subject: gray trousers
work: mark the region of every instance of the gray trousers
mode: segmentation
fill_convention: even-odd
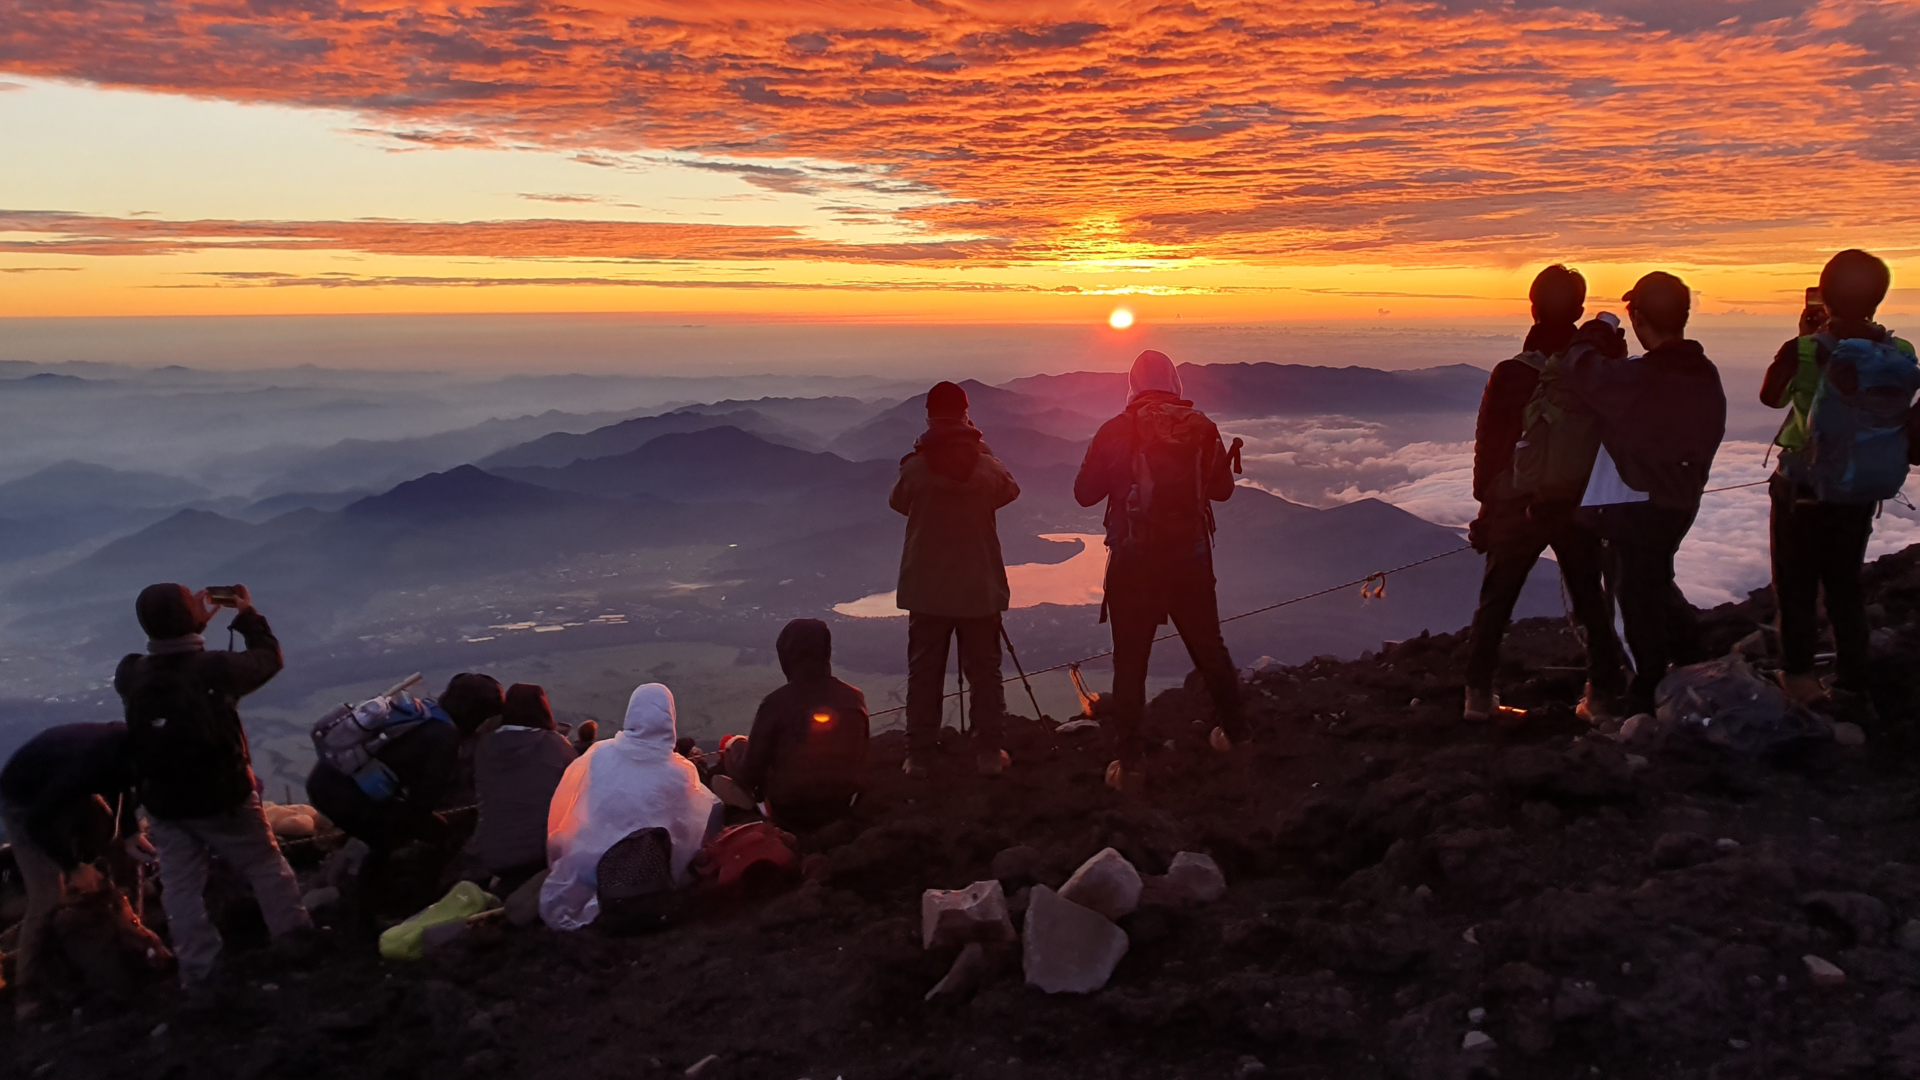
[[[204,896],[212,857],[217,856],[250,882],[270,934],[276,938],[311,925],[293,872],[285,860],[264,817],[260,798],[255,794],[226,813],[202,818],[151,821],[150,836],[159,854],[163,905],[183,985],[207,979],[221,950],[221,939],[206,910]]]

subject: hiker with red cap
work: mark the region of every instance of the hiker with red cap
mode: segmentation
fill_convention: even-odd
[[[1088,508],[1106,499],[1105,523],[1109,552],[1102,620],[1111,619],[1114,650],[1114,719],[1118,758],[1108,769],[1108,784],[1120,790],[1139,790],[1144,753],[1145,684],[1152,643],[1158,628],[1171,620],[1213,697],[1218,725],[1209,740],[1216,749],[1226,751],[1248,736],[1243,720],[1238,675],[1221,634],[1212,559],[1213,503],[1230,498],[1234,486],[1227,450],[1214,423],[1183,398],[1180,374],[1165,353],[1149,350],[1138,356],[1129,374],[1129,398],[1125,410],[1098,429],[1073,486],[1077,502]]]
[[[1010,592],[997,529],[996,512],[1021,494],[1006,466],[995,457],[969,419],[966,390],[951,382],[940,382],[927,394],[928,427],[902,461],[888,504],[908,518],[895,603],[908,614],[907,756],[902,769],[910,778],[926,778],[937,751],[949,642],[958,639],[959,664],[971,696],[972,749],[978,773],[997,777],[1010,762],[1000,742],[1005,705],[1001,671],[1001,617],[1010,605]]]
[[[1657,271],[1644,275],[1624,297],[1631,326],[1646,354],[1628,358],[1624,330],[1597,317],[1580,327],[1569,353],[1566,385],[1577,405],[1597,422],[1601,439],[1579,513],[1599,530],[1615,577],[1614,586],[1634,673],[1625,704],[1625,715],[1653,711],[1655,690],[1673,661],[1687,662],[1692,648],[1691,610],[1675,584],[1674,556],[1694,521],[1725,428],[1726,402],[1718,371],[1699,343],[1685,338],[1691,292],[1677,276]],[[1581,711],[1595,721],[1611,710],[1592,708],[1605,703],[1588,701]]]

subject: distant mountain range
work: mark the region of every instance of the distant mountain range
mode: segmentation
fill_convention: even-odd
[[[1266,363],[1235,364],[1178,364],[1185,394],[1199,408],[1219,417],[1240,418],[1292,415],[1340,414],[1356,417],[1474,410],[1488,375],[1484,369],[1462,364],[1394,372],[1362,367],[1327,367]],[[1126,404],[1127,375],[1117,372],[1078,372],[1059,375],[1038,375],[1009,381],[1002,388],[1102,418],[1116,413]]]

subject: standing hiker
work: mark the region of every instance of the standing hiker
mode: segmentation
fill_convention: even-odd
[[[172,583],[147,586],[136,600],[136,616],[148,639],[146,653],[126,655],[115,672],[114,685],[124,704],[129,743],[142,803],[151,818],[151,837],[159,855],[163,906],[183,985],[197,987],[210,977],[223,944],[203,902],[211,861],[216,856],[249,881],[268,929],[281,951],[291,959],[305,959],[313,950],[310,918],[301,903],[299,888],[266,820],[237,703],[281,671],[280,647],[266,620],[254,609],[245,586],[197,592]],[[236,609],[230,628],[242,636],[245,651],[207,651],[202,634],[219,605]]]
[[[1860,574],[1878,503],[1897,494],[1907,475],[1908,447],[1903,421],[1920,380],[1913,346],[1872,321],[1892,282],[1886,263],[1858,249],[1836,253],[1823,269],[1818,292],[1800,318],[1800,335],[1782,345],[1766,373],[1759,397],[1766,406],[1791,410],[1775,441],[1781,449],[1778,468],[1770,479],[1772,578],[1777,603],[1782,656],[1781,686],[1794,701],[1808,705],[1828,695],[1814,672],[1818,593],[1823,589],[1836,652],[1835,704],[1853,706],[1863,718],[1872,718],[1865,692],[1869,633]]]
[[[960,666],[972,694],[971,733],[977,772],[997,777],[1010,763],[1000,741],[1005,706],[1001,672],[1001,616],[1010,606],[1010,593],[997,529],[996,512],[1019,497],[1020,488],[968,419],[968,399],[963,387],[942,381],[927,394],[928,427],[902,462],[888,504],[908,518],[895,603],[908,613],[908,752],[902,768],[909,777],[926,778],[937,748],[949,642],[957,637]]]
[[[1697,342],[1684,338],[1690,307],[1690,289],[1675,275],[1657,271],[1644,275],[1624,297],[1633,332],[1646,351],[1642,357],[1625,357],[1624,331],[1596,318],[1579,328],[1570,354],[1566,384],[1575,402],[1598,421],[1601,443],[1582,501],[1582,514],[1597,527],[1617,573],[1617,599],[1635,672],[1626,701],[1629,715],[1654,709],[1654,692],[1691,631],[1691,611],[1675,585],[1674,556],[1692,524],[1725,428],[1726,402],[1717,370]]]
[[[1597,533],[1574,516],[1599,444],[1598,432],[1588,418],[1570,412],[1558,387],[1563,362],[1585,304],[1586,284],[1581,274],[1556,263],[1537,274],[1529,293],[1534,321],[1519,355],[1495,365],[1483,394],[1475,430],[1473,492],[1481,511],[1468,530],[1473,546],[1487,557],[1478,606],[1472,621],[1463,713],[1468,721],[1523,722],[1526,711],[1501,704],[1493,689],[1501,642],[1518,599],[1542,552],[1551,546],[1575,614],[1586,633],[1589,675],[1587,705],[1614,699],[1624,687],[1621,653],[1602,579],[1602,543]],[[1516,445],[1524,446],[1527,456],[1516,462]]]
[[[1164,353],[1150,350],[1140,354],[1129,373],[1129,399],[1125,410],[1098,429],[1075,480],[1075,500],[1088,508],[1106,499],[1105,522],[1109,552],[1102,617],[1112,622],[1117,760],[1108,768],[1109,785],[1137,791],[1144,748],[1145,680],[1156,629],[1171,619],[1208,687],[1219,722],[1209,741],[1223,751],[1246,737],[1237,675],[1221,634],[1212,561],[1213,502],[1230,498],[1234,485],[1226,450],[1215,424],[1183,398],[1181,380],[1173,363]]]

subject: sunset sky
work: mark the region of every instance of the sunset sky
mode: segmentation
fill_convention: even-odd
[[[1678,269],[1699,292],[1702,312],[1788,313],[1828,253],[1865,245],[1895,264],[1894,311],[1920,309],[1920,1],[1690,0],[1182,3],[803,2],[446,4],[312,0],[0,0],[0,315],[612,311],[925,321],[1083,321],[1126,305],[1148,321],[1519,315],[1529,274],[1546,261],[1570,261],[1609,297],[1652,266]]]

